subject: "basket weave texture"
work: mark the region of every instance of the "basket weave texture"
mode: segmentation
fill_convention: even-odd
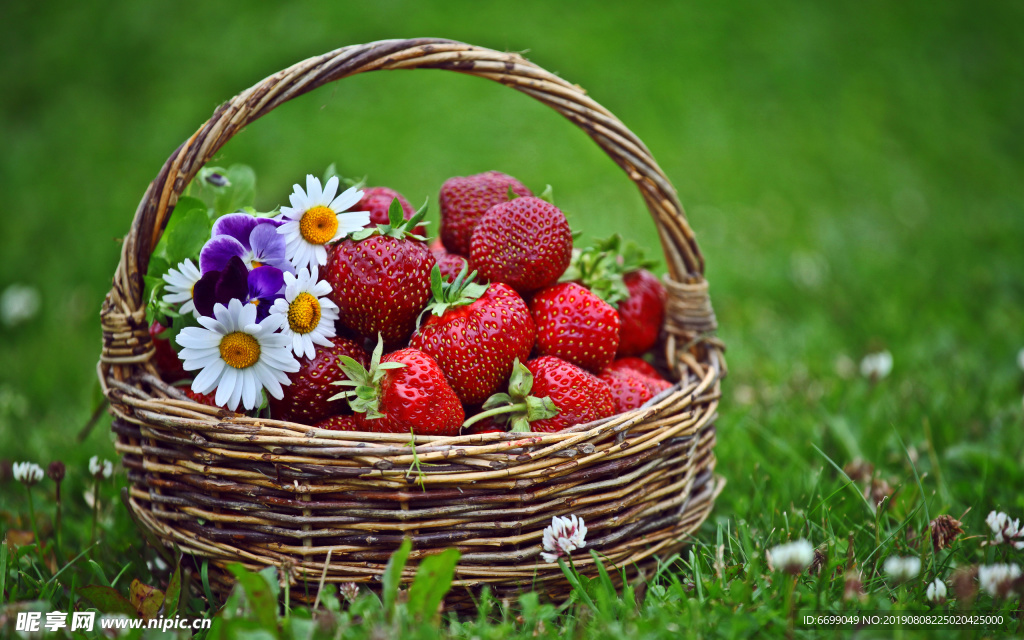
[[[714,472],[715,418],[725,364],[703,274],[703,260],[674,189],[640,139],[580,88],[516,55],[437,38],[383,41],[346,47],[302,62],[269,77],[219,107],[210,119],[171,155],[145,193],[123,244],[121,259],[102,309],[103,349],[97,372],[114,416],[112,427],[130,484],[124,500],[149,539],[210,561],[216,586],[229,587],[224,565],[238,561],[254,569],[276,564],[297,594],[313,595],[319,582],[378,584],[388,558],[406,536],[412,538],[414,559],[455,545],[462,553],[448,606],[464,607],[483,584],[501,597],[531,587],[562,598],[568,587],[558,566],[540,559],[542,531],[555,515],[579,515],[589,528],[587,543],[615,567],[640,568],[679,549],[707,515],[724,483]],[[667,264],[668,303],[657,364],[678,383],[639,409],[552,434],[490,434],[447,437],[325,431],[289,422],[252,418],[195,403],[160,378],[145,318],[142,274],[180,194],[206,162],[240,129],[287,101],[331,81],[368,71],[419,68],[448,69],[497,81],[548,104],[587,133],[637,185],[657,227]],[[582,573],[597,573],[589,554],[577,552],[574,562]]]

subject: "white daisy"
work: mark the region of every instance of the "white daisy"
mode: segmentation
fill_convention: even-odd
[[[193,304],[193,291],[202,274],[199,269],[189,258],[178,264],[177,269],[173,268],[169,269],[167,273],[162,276],[167,285],[167,294],[163,297],[163,301],[170,304],[183,303],[180,309],[180,313],[185,314],[191,312],[198,319],[200,315]]]
[[[326,187],[322,188],[319,179],[311,175],[307,175],[305,192],[298,184],[294,185],[294,193],[289,196],[291,206],[282,206],[279,219],[285,221],[278,229],[278,233],[284,235],[286,240],[286,255],[297,270],[312,264],[323,265],[327,262],[326,244],[340,239],[365,227],[370,221],[368,212],[362,211],[342,213],[360,201],[364,193],[353,186],[335,198],[339,183],[338,177],[334,176],[327,181]]]
[[[227,307],[219,303],[214,306],[214,318],[200,317],[199,321],[204,327],[185,327],[175,339],[183,348],[180,353],[184,369],[191,371],[201,369],[190,387],[194,392],[204,394],[216,389],[215,403],[236,410],[240,401],[247,410],[259,406],[260,391],[265,388],[276,399],[284,397],[281,385],[291,384],[285,373],[298,371],[299,363],[291,354],[288,337],[275,331],[280,327],[281,317],[270,316],[256,324],[256,307],[233,298]]]
[[[335,337],[334,322],[339,316],[338,307],[326,297],[333,290],[327,281],[318,281],[318,270],[316,265],[311,265],[309,269],[301,268],[296,275],[284,273],[285,293],[284,298],[278,298],[269,312],[271,316],[278,315],[281,321],[281,333],[291,339],[293,352],[296,357],[306,357],[312,359],[315,354],[314,344],[329,347],[333,344],[328,338]]]

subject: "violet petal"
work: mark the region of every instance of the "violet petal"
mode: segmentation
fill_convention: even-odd
[[[226,235],[234,238],[240,242],[247,250],[251,248],[249,244],[249,238],[252,231],[259,223],[259,220],[253,216],[245,213],[234,213],[225,215],[217,219],[214,224],[212,230],[212,237]]]
[[[204,274],[210,271],[221,271],[225,269],[232,257],[242,258],[247,256],[249,251],[240,241],[229,235],[220,235],[212,238],[205,244],[200,254],[200,269]]]

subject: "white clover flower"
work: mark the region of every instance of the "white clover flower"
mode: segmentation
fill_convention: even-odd
[[[43,469],[35,463],[29,462],[20,462],[12,464],[13,477],[18,481],[28,486],[33,485],[42,480],[44,473]]]
[[[540,555],[544,561],[550,563],[556,562],[562,556],[568,557],[573,551],[584,547],[587,528],[582,518],[573,515],[569,517],[562,517],[556,516],[552,518],[552,523],[544,529],[542,543],[544,551]]]
[[[195,265],[191,259],[187,259],[177,265],[177,269],[173,268],[169,269],[167,273],[163,275],[163,279],[167,284],[167,294],[163,296],[163,301],[170,304],[183,303],[178,311],[182,314],[192,313],[197,320],[200,315],[194,304],[193,298],[194,288],[201,277],[200,269]]]
[[[97,456],[92,456],[89,461],[89,473],[98,479],[108,479],[112,474],[113,467],[111,461],[107,460],[102,460]]]
[[[32,319],[38,313],[40,305],[40,295],[37,289],[31,285],[13,284],[6,288],[0,296],[0,321],[4,326],[12,327]]]
[[[1021,567],[1015,564],[996,564],[979,566],[978,576],[981,587],[985,592],[994,597],[1006,597],[1012,590],[1013,582],[1021,576]]]
[[[289,337],[292,343],[292,350],[295,356],[313,359],[315,355],[314,343],[326,347],[332,347],[332,342],[328,339],[335,336],[334,322],[339,316],[338,307],[326,297],[333,289],[328,282],[318,279],[318,267],[314,264],[307,269],[302,267],[297,274],[284,273],[285,296],[276,300],[270,311],[270,317],[280,317],[282,334]]]
[[[814,555],[814,549],[810,542],[805,539],[800,539],[772,547],[768,552],[770,564],[775,567],[795,575],[806,569],[812,562]]]
[[[927,588],[926,592],[926,596],[929,601],[936,602],[941,602],[945,600],[947,593],[947,588],[944,582],[940,579],[936,578]]]
[[[294,192],[289,197],[291,206],[282,206],[279,220],[284,222],[276,231],[285,237],[287,257],[297,270],[312,265],[324,265],[327,261],[326,244],[343,238],[350,233],[363,229],[370,222],[369,211],[345,212],[361,200],[364,193],[353,186],[335,198],[340,181],[337,176],[331,177],[323,188],[318,178],[307,174],[305,192],[299,184],[294,185]]]
[[[353,601],[358,597],[360,590],[359,584],[355,582],[344,582],[339,585],[339,591],[340,595],[350,602]]]
[[[268,316],[262,322],[256,323],[257,308],[234,297],[226,307],[218,302],[214,307],[214,318],[202,317],[198,320],[203,327],[185,327],[175,339],[183,348],[179,354],[187,371],[201,370],[190,387],[194,393],[209,394],[216,388],[215,404],[235,410],[241,402],[247,410],[260,405],[261,392],[264,388],[276,399],[284,398],[282,386],[291,383],[286,373],[298,372],[299,362],[292,356],[289,337],[277,332],[280,327],[281,316]]]
[[[1006,513],[993,511],[986,517],[986,522],[992,530],[993,536],[993,544],[1007,544],[1019,550],[1024,549],[1024,530],[1020,525],[1020,519],[1012,520]]]
[[[888,376],[892,370],[893,364],[893,358],[891,353],[887,350],[866,355],[862,360],[860,364],[860,371],[863,376],[873,380],[879,380]]]
[[[895,580],[900,581],[906,581],[915,578],[920,572],[921,566],[921,562],[920,558],[913,556],[905,557],[889,556],[884,563],[883,568],[885,573]]]

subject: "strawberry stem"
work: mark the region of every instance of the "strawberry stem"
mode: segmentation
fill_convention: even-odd
[[[560,411],[549,396],[539,398],[530,394],[533,384],[533,377],[528,368],[516,358],[514,362],[507,393],[497,393],[490,397],[482,406],[483,412],[472,417],[463,424],[463,429],[485,418],[509,413],[514,414],[508,419],[512,424],[511,432],[531,432],[530,423],[555,416]]]
[[[462,428],[465,429],[482,420],[493,416],[506,413],[522,411],[528,407],[526,401],[518,403],[504,406],[484,411],[469,418],[463,423]]]

